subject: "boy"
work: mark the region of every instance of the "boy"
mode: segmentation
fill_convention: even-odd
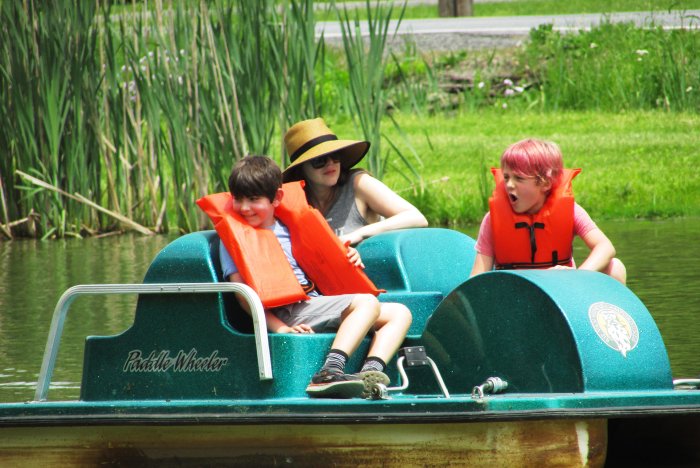
[[[403,341],[412,320],[410,312],[403,304],[380,304],[373,294],[353,294],[323,295],[317,290],[332,291],[342,289],[362,290],[362,277],[370,286],[364,291],[377,292],[366,277],[357,271],[360,262],[356,251],[335,255],[320,248],[329,241],[339,243],[326,225],[314,229],[314,223],[297,215],[305,210],[311,211],[303,196],[303,190],[297,182],[284,187],[292,194],[300,193],[303,207],[298,204],[291,208],[283,203],[282,172],[273,160],[264,156],[247,156],[236,163],[229,179],[229,189],[232,196],[231,217],[226,222],[234,230],[243,230],[246,234],[234,238],[221,230],[220,223],[216,223],[223,244],[220,253],[223,275],[228,281],[248,283],[263,299],[268,330],[278,333],[309,333],[338,331],[322,367],[313,377],[306,390],[311,397],[336,397],[345,398],[359,396],[377,382],[387,385],[390,381],[384,373],[386,365]],[[359,374],[346,374],[344,368],[347,360],[372,328],[375,333],[366,359]],[[285,290],[273,297],[269,297],[268,288],[258,285],[253,273],[257,269],[277,289]],[[335,272],[349,269],[351,275],[362,275],[361,279],[344,277],[335,280],[335,284],[327,284]],[[284,287],[290,266],[293,272],[292,283]],[[275,213],[288,213],[285,219],[289,225],[283,224]],[[316,276],[307,273],[299,264],[310,267]],[[276,238],[269,243],[264,239],[270,239],[269,230]],[[274,256],[277,251],[283,252],[284,256]],[[303,291],[295,293],[300,284]]]
[[[624,284],[626,280],[626,270],[623,263],[615,257],[616,252],[612,243],[581,206],[575,203],[571,188],[571,180],[578,174],[579,170],[564,169],[561,151],[555,143],[534,139],[524,139],[509,146],[501,157],[501,170],[493,170],[496,183],[493,195],[489,200],[490,210],[482,220],[476,245],[477,255],[470,276],[495,269],[524,269],[541,268],[560,269],[575,268],[572,243],[575,235],[579,235],[590,250],[588,257],[579,265],[578,269],[604,272]]]

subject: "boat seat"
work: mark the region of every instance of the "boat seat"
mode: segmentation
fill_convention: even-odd
[[[475,257],[474,240],[465,234],[453,230],[440,228],[424,228],[392,231],[368,238],[357,246],[362,257],[366,273],[380,289],[387,290],[378,297],[382,302],[399,302],[408,306],[413,315],[413,321],[408,333],[412,335],[420,335],[424,329],[428,319],[441,301],[453,290],[469,278]]]
[[[455,288],[468,279],[475,258],[474,240],[462,233],[453,230],[437,228],[399,230],[380,234],[364,241],[357,246],[366,267],[365,271],[378,287],[387,291],[378,296],[381,302],[398,302],[407,306],[412,312],[413,320],[408,335],[420,335],[424,329],[426,321],[444,298]],[[249,315],[243,311],[232,294],[223,294],[226,313],[229,323],[237,330],[244,333],[252,333],[252,321]],[[219,247],[218,236],[214,235],[209,238],[210,259],[218,280],[223,281],[219,258]],[[436,258],[442,258],[440,264],[432,260]]]

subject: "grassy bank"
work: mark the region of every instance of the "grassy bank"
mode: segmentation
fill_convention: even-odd
[[[461,112],[448,116],[423,117],[403,114],[395,116],[422,160],[421,172],[425,189],[412,188],[398,171],[389,171],[385,181],[417,205],[426,215],[432,224],[447,224],[479,221],[487,208],[487,198],[493,186],[489,168],[497,165],[502,152],[509,144],[526,137],[539,137],[557,142],[562,149],[566,167],[579,167],[584,170],[573,183],[577,200],[596,218],[644,218],[679,216],[700,216],[700,175],[695,168],[700,165],[699,115],[670,113],[659,111],[623,113],[575,112],[540,113],[536,112],[511,112],[507,110],[483,110],[476,113]],[[338,132],[352,135],[352,129],[338,124]],[[384,125],[390,138],[398,139],[397,135]],[[389,158],[400,168],[394,156]]]

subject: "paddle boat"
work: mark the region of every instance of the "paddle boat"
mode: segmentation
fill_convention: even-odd
[[[403,302],[415,316],[403,348],[389,366],[390,386],[375,385],[369,399],[311,399],[304,388],[321,363],[334,335],[267,334],[261,301],[249,287],[222,281],[218,260],[219,238],[213,230],[184,235],[164,248],[154,260],[141,284],[77,285],[66,291],[56,306],[33,402],[0,404],[0,466],[131,464],[152,466],[249,465],[516,466],[608,466],[665,463],[697,464],[700,460],[700,394],[697,380],[673,380],[664,342],[647,308],[629,289],[602,273],[568,270],[490,272],[468,279],[474,253],[472,238],[449,229],[425,228],[382,233],[359,245],[368,276],[383,290],[380,300]],[[132,327],[115,336],[87,336],[80,395],[77,401],[53,401],[49,394],[64,322],[73,299],[91,294],[139,294]],[[348,367],[358,367],[368,345],[367,339]],[[249,303],[252,315],[243,313],[234,295]]]

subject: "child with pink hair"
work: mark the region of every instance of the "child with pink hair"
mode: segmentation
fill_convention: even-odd
[[[497,184],[489,201],[489,211],[482,221],[476,245],[477,254],[471,276],[494,269],[556,269],[575,268],[606,273],[624,284],[626,280],[626,270],[624,265],[617,257],[613,244],[582,207],[575,202],[571,188],[571,182],[581,169],[564,169],[561,151],[555,143],[534,139],[525,139],[513,144],[503,153],[500,163],[501,169],[492,169]],[[588,257],[577,267],[572,256],[574,235],[580,236],[590,250]]]

